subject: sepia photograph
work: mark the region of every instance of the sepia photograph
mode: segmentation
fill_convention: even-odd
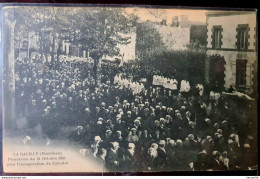
[[[1,9],[2,19],[1,37],[3,58],[2,128],[3,132],[2,163],[4,173],[60,173],[153,172],[170,172],[183,171],[187,172],[206,171],[246,171],[258,169],[258,117],[257,107],[258,101],[257,12],[252,10],[219,10],[169,7],[152,7],[97,5],[59,6],[19,5],[21,6],[6,6]]]

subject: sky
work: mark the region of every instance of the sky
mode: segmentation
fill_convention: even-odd
[[[178,15],[180,20],[180,15],[187,15],[189,20],[192,21],[197,21],[206,23],[206,12],[208,12],[208,10],[199,10],[181,9],[161,9],[143,8],[127,8],[127,12],[132,13],[140,17],[140,21],[146,21],[148,20],[153,21],[160,22],[164,19],[168,20],[167,21],[167,24],[171,24],[172,20],[173,17]]]

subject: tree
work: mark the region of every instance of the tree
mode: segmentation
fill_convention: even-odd
[[[136,33],[138,38],[137,37],[136,46],[137,57],[143,61],[151,61],[155,56],[162,55],[163,51],[165,50],[165,46],[162,40],[160,35],[157,30],[153,26],[151,23],[147,22],[148,23],[140,23],[137,25],[137,29]]]
[[[22,29],[26,29],[27,33],[34,32],[39,38],[38,43],[39,47],[39,51],[41,55],[41,59],[43,60],[43,54],[45,54],[47,60],[47,54],[51,53],[51,66],[54,66],[55,58],[55,54],[60,55],[57,53],[59,48],[61,48],[61,40],[63,40],[64,33],[66,33],[71,30],[71,26],[69,17],[71,17],[71,14],[74,13],[69,7],[41,7],[32,6],[28,7],[17,7],[15,10],[15,17],[18,23],[15,29],[17,35]],[[57,56],[57,64],[59,61],[59,56]]]
[[[4,108],[4,127],[11,130],[15,128],[16,127],[15,120],[15,73],[14,62],[15,50],[14,52],[15,46],[15,36],[14,32],[17,22],[15,18],[15,13],[14,9],[8,7],[3,9],[3,45],[3,75],[4,73],[3,80],[3,103],[5,107]]]
[[[95,7],[90,7],[87,12],[85,8],[77,8],[73,18],[71,18],[71,24],[73,24],[74,30],[79,30],[80,34],[79,42],[87,48],[90,53],[90,55],[94,60],[94,74],[96,74],[96,84],[99,85],[99,72],[101,65],[101,60],[103,56],[110,56],[110,57],[119,55],[119,48],[116,46],[119,44],[128,44],[131,37],[126,37],[125,34],[131,33],[135,31],[135,26],[137,18],[136,16],[127,14],[123,8]]]
[[[136,16],[127,14],[123,8],[95,7],[79,7],[75,8],[67,7],[18,7],[16,11],[16,18],[19,19],[20,27],[26,28],[28,31],[34,31],[39,37],[39,42],[41,57],[43,59],[43,53],[51,53],[51,67],[58,66],[54,64],[55,60],[55,55],[57,55],[56,61],[59,65],[59,57],[62,41],[67,37],[71,43],[81,44],[86,47],[90,53],[90,56],[95,60],[94,71],[98,79],[99,74],[100,62],[103,56],[110,56],[110,57],[119,55],[119,51],[118,44],[125,44],[129,43],[130,37],[124,35],[135,31]]]

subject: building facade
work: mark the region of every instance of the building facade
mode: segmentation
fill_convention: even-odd
[[[207,14],[207,54],[208,58],[206,60],[205,77],[207,82],[215,83],[228,89],[232,84],[232,87],[239,91],[251,94],[256,90],[257,84],[257,37],[256,14],[255,12],[212,12]]]
[[[137,59],[142,59],[143,53],[152,54],[154,54],[156,50],[157,51],[167,50],[168,51],[173,51],[186,50],[188,45],[190,44],[190,28],[184,28],[178,25],[179,24],[178,19],[178,18],[174,17],[171,25],[166,23],[166,20],[162,20],[162,22],[153,22],[149,21],[142,23],[137,24],[136,45],[135,51],[136,49],[136,55]]]
[[[168,50],[185,50],[190,42],[190,28],[179,27],[175,27],[169,26],[162,24],[164,25],[154,25],[155,30],[156,29],[160,36],[165,46]]]

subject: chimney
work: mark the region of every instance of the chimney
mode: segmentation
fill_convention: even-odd
[[[161,23],[161,25],[167,26],[166,25],[166,19],[163,19]]]
[[[179,25],[178,16],[174,16],[172,19],[172,25],[170,26],[174,27],[178,27]]]

